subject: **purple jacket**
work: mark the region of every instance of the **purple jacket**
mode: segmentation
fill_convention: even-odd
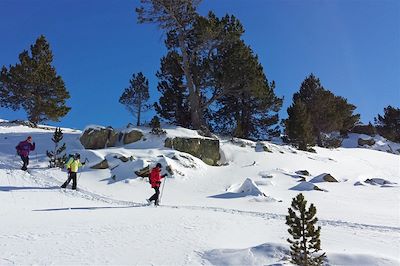
[[[27,157],[29,154],[29,152],[34,150],[35,148],[35,143],[33,144],[29,143],[26,139],[25,141],[21,141],[16,147],[18,155],[25,157]]]

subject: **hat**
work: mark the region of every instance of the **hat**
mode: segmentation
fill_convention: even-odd
[[[161,163],[157,163],[156,166],[156,167],[161,168],[162,168],[162,167]]]
[[[74,157],[77,159],[81,158],[80,157],[80,155],[81,154],[78,153],[74,154]]]
[[[28,135],[27,140],[31,140],[32,138],[33,137],[29,136]]]

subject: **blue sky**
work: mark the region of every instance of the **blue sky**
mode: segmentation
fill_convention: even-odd
[[[285,98],[280,117],[285,119],[287,108],[291,103],[293,93],[298,90],[302,81],[312,72],[321,80],[323,86],[336,94],[347,98],[349,102],[355,104],[363,122],[370,121],[388,105],[399,107],[400,99],[400,1],[392,0],[303,0],[204,0],[198,12],[205,14],[212,9],[219,17],[229,12],[240,19],[246,31],[243,37],[259,57],[268,78],[277,82],[276,94]],[[15,64],[18,60],[18,54],[35,42],[39,34],[44,34],[50,43],[54,56],[54,65],[64,80],[71,95],[68,105],[73,108],[59,123],[49,122],[49,124],[78,128],[82,128],[89,124],[111,125],[115,127],[121,127],[135,120],[118,101],[132,74],[141,71],[150,79],[151,102],[158,101],[157,81],[155,74],[160,65],[160,59],[166,52],[163,41],[164,35],[153,25],[137,25],[134,9],[140,1],[120,0],[116,1],[90,0],[0,0],[0,65]],[[26,112],[0,108],[0,119],[26,119]],[[155,113],[149,112],[144,117],[148,122]]]

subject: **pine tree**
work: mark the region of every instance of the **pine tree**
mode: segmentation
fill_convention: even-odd
[[[58,167],[62,168],[66,162],[67,158],[66,154],[64,152],[66,149],[66,145],[64,142],[60,147],[60,142],[63,138],[63,134],[61,128],[56,128],[54,133],[53,136],[52,140],[54,143],[54,150],[52,151],[46,151],[46,153],[50,160],[49,161],[49,167],[51,168]]]
[[[358,123],[361,115],[353,113],[356,107],[346,101],[348,100],[340,96],[336,96],[330,91],[325,89],[321,84],[319,79],[311,73],[302,83],[299,91],[293,95],[293,103],[299,100],[305,105],[308,114],[309,114],[312,126],[312,132],[313,136],[316,140],[318,145],[322,147],[322,139],[321,137],[323,133],[330,133],[334,131],[337,131],[345,134]],[[285,130],[289,132],[291,130]]]
[[[158,103],[155,103],[155,109],[162,118],[174,124],[184,127],[189,128],[192,126],[188,100],[188,94],[187,90],[183,84],[183,71],[180,66],[181,57],[174,51],[170,52],[166,56],[161,59],[161,67],[156,75],[159,80],[157,88],[161,95]]]
[[[9,70],[3,65],[0,75],[0,106],[17,110],[22,108],[27,112],[29,120],[35,124],[46,120],[59,121],[59,118],[64,116],[69,112],[70,108],[66,106],[66,99],[70,98],[69,94],[62,79],[56,72],[55,68],[51,65],[53,60],[53,55],[48,42],[42,34],[30,48],[31,54],[25,50],[19,56],[19,62],[14,66],[9,65]]]
[[[141,113],[148,111],[152,107],[147,103],[150,97],[149,94],[149,86],[147,78],[140,71],[137,75],[135,74],[132,75],[132,79],[130,81],[130,86],[125,89],[119,100],[120,103],[124,105],[130,113],[137,117],[137,126],[140,126]]]
[[[161,129],[161,124],[159,119],[158,116],[154,116],[150,122],[150,126],[152,129],[150,133],[156,135],[161,135],[166,134],[166,131]]]
[[[140,0],[141,6],[135,9],[138,16],[138,23],[153,23],[166,33],[170,40],[173,35],[174,43],[172,46],[171,42],[166,41],[167,48],[175,47],[175,51],[179,53],[182,58],[181,66],[184,73],[185,85],[188,91],[188,98],[190,109],[191,123],[194,129],[199,129],[205,126],[202,110],[200,106],[201,98],[200,92],[194,81],[195,77],[195,71],[193,68],[194,56],[189,51],[194,47],[190,47],[191,33],[194,24],[199,15],[196,10],[200,2],[199,0]]]
[[[320,254],[321,248],[320,233],[321,227],[316,228],[315,225],[318,220],[315,216],[316,214],[316,208],[312,203],[307,211],[306,206],[307,202],[302,194],[300,192],[292,201],[291,208],[288,208],[289,215],[286,216],[286,223],[290,228],[287,230],[292,237],[292,239],[288,238],[287,240],[291,245],[290,247],[291,251],[292,263],[303,266],[322,265],[324,260],[326,259],[325,253]]]
[[[294,144],[301,150],[305,150],[305,151],[309,150],[309,146],[315,145],[315,139],[313,135],[313,127],[312,127],[310,114],[308,112],[305,104],[299,99],[294,103],[287,109],[288,117],[284,122],[285,126],[285,131],[288,138],[290,142]]]
[[[277,114],[282,104],[282,99],[277,97],[274,92],[275,86],[275,82],[268,82],[261,65],[249,46],[240,41],[230,45],[225,48],[225,52],[214,58],[218,62],[218,72],[215,76],[215,81],[221,89],[221,96],[217,99],[217,103],[214,107],[211,114],[213,128],[215,132],[226,134],[241,138],[247,138],[256,140],[263,139],[279,134],[279,129],[270,127],[278,123],[279,118]]]
[[[383,136],[389,140],[400,143],[400,108],[396,108],[389,105],[385,108],[384,109],[384,114],[383,118],[382,116],[378,114],[378,117],[374,119],[379,134]]]
[[[256,56],[251,49],[240,38],[244,31],[243,26],[237,18],[227,15],[221,18],[216,17],[212,12],[203,17],[197,14],[195,10],[186,6],[192,0],[162,1],[149,1],[143,1],[148,4],[152,3],[152,8],[141,9],[142,14],[147,13],[145,17],[141,16],[140,22],[157,22],[163,29],[168,29],[165,43],[169,52],[161,61],[161,68],[158,74],[160,80],[158,88],[162,95],[156,109],[159,115],[165,119],[182,126],[189,126],[195,129],[203,129],[207,134],[210,127],[217,132],[256,139],[265,137],[269,133],[278,133],[277,127],[269,128],[278,122],[278,112],[283,100],[274,95],[274,82],[269,83],[265,76]],[[189,16],[184,30],[175,28],[168,24],[163,24],[170,20],[160,11],[173,9],[181,3],[180,10]],[[151,12],[153,20],[148,16]],[[241,97],[240,101],[235,97]],[[233,110],[235,114],[232,118]]]

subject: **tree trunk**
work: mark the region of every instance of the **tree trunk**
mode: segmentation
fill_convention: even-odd
[[[141,110],[141,105],[139,105],[138,110],[137,125],[138,126],[140,126]]]
[[[194,84],[190,69],[190,66],[187,52],[182,34],[179,34],[179,45],[182,53],[183,63],[183,68],[186,79],[187,84],[189,91],[189,100],[191,119],[192,125],[194,129],[199,129],[205,126],[202,115],[202,110],[200,104],[200,97],[197,92]]]

